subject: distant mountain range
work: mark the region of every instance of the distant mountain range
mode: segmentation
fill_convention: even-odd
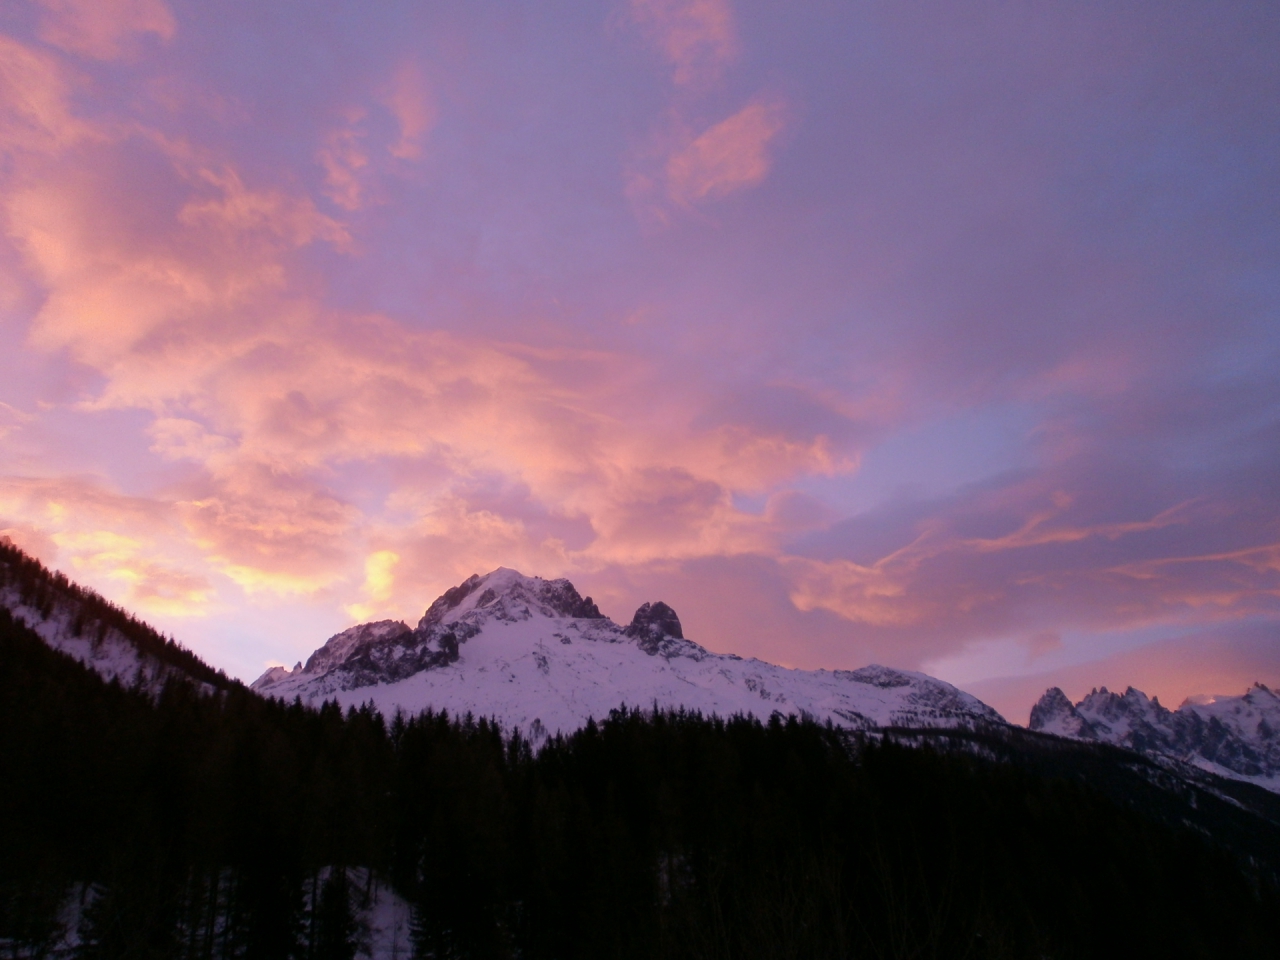
[[[956,688],[924,675],[873,666],[854,671],[802,671],[710,652],[685,637],[674,609],[646,602],[623,627],[565,580],[545,580],[502,569],[466,580],[433,603],[416,627],[390,620],[344,630],[292,670],[272,668],[249,689],[133,617],[0,541],[0,876],[0,954],[18,956],[332,956],[405,957],[413,944],[422,954],[563,956],[589,932],[594,947],[577,955],[627,955],[621,946],[678,929],[682,943],[717,924],[753,940],[773,930],[759,955],[832,955],[894,955],[912,930],[914,955],[991,955],[990,943],[1012,944],[1002,956],[1126,956],[1266,956],[1280,934],[1280,793],[1273,790],[1275,695],[1260,685],[1243,697],[1195,702],[1171,712],[1132,689],[1121,697],[1099,690],[1077,705],[1051,689],[1024,730]],[[521,952],[485,953],[497,932]]]
[[[1074,706],[1060,688],[1050,688],[1032,709],[1029,729],[1081,740],[1093,740],[1124,747],[1146,755],[1170,757],[1223,776],[1250,781],[1280,793],[1280,696],[1259,682],[1242,696],[1192,697],[1172,711],[1130,686],[1123,695],[1097,688]]]
[[[613,622],[566,579],[548,580],[503,568],[464,581],[434,601],[416,626],[389,620],[358,625],[334,636],[292,670],[273,666],[250,686],[264,696],[317,705],[330,699],[344,706],[374,704],[385,716],[427,709],[497,719],[506,729],[520,728],[535,744],[559,732],[569,733],[621,706],[690,709],[709,715],[796,715],[854,730],[897,728],[970,729],[1006,725],[996,710],[951,685],[923,674],[874,665],[855,670],[798,670],[728,654],[714,654],[684,636],[678,614],[664,602],[642,604],[626,627]],[[1099,688],[1074,705],[1058,687],[1048,690],[1032,710],[1029,730],[1075,740],[1105,743],[1280,792],[1280,696],[1260,683],[1239,697],[1192,698],[1173,711],[1131,687],[1122,695]],[[239,684],[174,641],[96,594],[49,570],[0,537],[0,604],[33,629],[46,643],[88,665],[105,678],[155,691],[169,678],[186,677],[210,692]]]

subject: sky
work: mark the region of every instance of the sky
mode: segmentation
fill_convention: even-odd
[[[1138,687],[1166,702],[1280,682],[1280,35],[1280,7],[1266,2],[835,0],[564,0],[445,3],[312,0],[15,0],[0,7],[0,533],[244,679],[304,658],[330,635],[362,620],[416,619],[443,589],[499,566],[572,582],[623,623],[642,601],[665,599],[703,646],[798,667],[922,669],[973,692],[1019,723],[1044,688]]]

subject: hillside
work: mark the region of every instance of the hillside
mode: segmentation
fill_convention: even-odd
[[[73,583],[61,573],[51,571],[15,546],[8,538],[0,537],[0,607],[32,629],[45,643],[83,663],[108,680],[117,678],[126,685],[139,684],[155,693],[169,676],[181,676],[212,689],[227,689],[236,683],[220,670],[211,667],[186,648],[89,589]]]

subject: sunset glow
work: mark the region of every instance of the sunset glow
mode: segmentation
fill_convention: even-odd
[[[213,664],[250,681],[270,663],[292,664],[352,622],[393,617],[415,621],[443,589],[499,566],[572,581],[615,620],[658,598],[677,609],[687,636],[713,649],[805,668],[882,665],[927,671],[969,690],[1020,723],[1045,687],[1137,686],[1168,703],[1280,681],[1280,15],[1260,4],[770,4],[732,0],[628,0],[544,5],[123,0],[45,0],[4,5],[0,36],[0,533],[172,634]]]

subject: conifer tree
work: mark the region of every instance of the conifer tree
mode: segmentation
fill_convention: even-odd
[[[314,960],[353,960],[356,954],[358,927],[351,905],[352,893],[346,868],[338,867],[331,870],[322,887],[317,912],[316,937]]]

